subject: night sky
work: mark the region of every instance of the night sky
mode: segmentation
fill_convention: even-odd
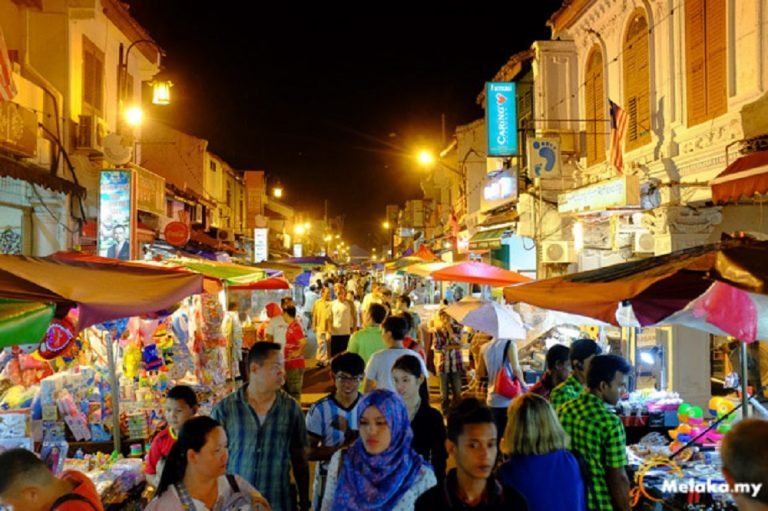
[[[179,0],[128,0],[132,13],[167,53],[162,76],[174,81],[172,106],[151,108],[147,116],[209,141],[209,148],[238,169],[264,170],[279,179],[285,190],[285,201],[298,210],[322,216],[324,199],[328,200],[330,216],[344,215],[344,237],[365,247],[366,233],[379,231],[386,204],[420,197],[419,174],[406,155],[418,147],[441,149],[441,115],[445,115],[448,137],[456,126],[481,118],[484,112],[475,102],[484,85],[513,54],[528,48],[534,40],[550,38],[545,22],[559,8],[561,0],[527,1],[523,12],[519,2],[484,6],[463,2],[461,7],[444,5],[430,17],[403,11],[398,15],[337,16],[325,10],[314,13],[295,3],[293,15],[265,15],[258,2]],[[382,9],[375,2],[366,9]]]

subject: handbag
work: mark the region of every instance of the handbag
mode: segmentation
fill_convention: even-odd
[[[508,363],[507,354],[511,341],[510,339],[505,346],[502,364],[496,376],[494,383],[494,392],[499,395],[506,398],[514,398],[520,394],[522,389],[521,384],[519,380],[512,371],[511,365]]]

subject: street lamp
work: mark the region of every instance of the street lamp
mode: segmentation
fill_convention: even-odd
[[[143,110],[138,106],[133,106],[126,109],[124,116],[126,123],[130,126],[135,127],[140,126],[143,120]]]
[[[282,198],[283,194],[283,188],[280,182],[278,181],[274,186],[272,192],[274,197],[280,199],[278,198]]]
[[[124,52],[122,42],[119,46],[119,60],[117,81],[118,117],[117,132],[121,132],[120,111],[122,113],[125,96],[127,91],[125,90],[128,64],[128,58],[131,51],[136,45],[141,43],[148,44],[154,47],[158,53],[157,67],[160,68],[161,62],[161,58],[166,55],[163,50],[151,39],[140,39],[130,44]],[[154,80],[151,83],[153,87],[153,104],[162,105],[166,105],[170,103],[170,89],[173,85],[170,81]]]

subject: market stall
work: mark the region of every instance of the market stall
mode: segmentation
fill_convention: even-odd
[[[768,243],[745,239],[727,239],[720,243],[586,272],[505,288],[504,294],[507,301],[521,301],[545,308],[588,316],[629,331],[636,337],[648,327],[679,324],[721,335],[730,335],[747,342],[768,338],[768,299],[764,296],[766,289]],[[719,471],[718,444],[734,415],[748,415],[751,399],[745,373],[741,374],[740,400],[716,396],[711,399],[707,410],[684,402],[686,396],[670,392],[636,391],[619,404],[617,411],[629,433],[632,427],[657,425],[660,430],[644,435],[629,446],[630,471],[634,474],[633,494],[640,509],[656,509],[654,505],[661,502],[669,509],[736,509],[727,493],[697,489],[702,481],[723,481]],[[646,361],[651,364],[659,347],[653,346],[635,359],[637,376],[641,372],[638,366]],[[694,481],[693,486],[674,486],[681,481]],[[746,345],[742,343],[742,355],[746,357]]]

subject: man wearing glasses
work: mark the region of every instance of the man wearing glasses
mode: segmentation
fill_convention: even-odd
[[[347,447],[358,437],[356,407],[360,398],[359,386],[362,380],[365,367],[364,359],[355,353],[345,352],[333,358],[331,362],[331,372],[336,391],[314,403],[307,414],[306,421],[308,452],[308,460],[320,462],[315,471],[313,502],[312,509],[320,509],[327,472],[328,461],[337,450]]]

